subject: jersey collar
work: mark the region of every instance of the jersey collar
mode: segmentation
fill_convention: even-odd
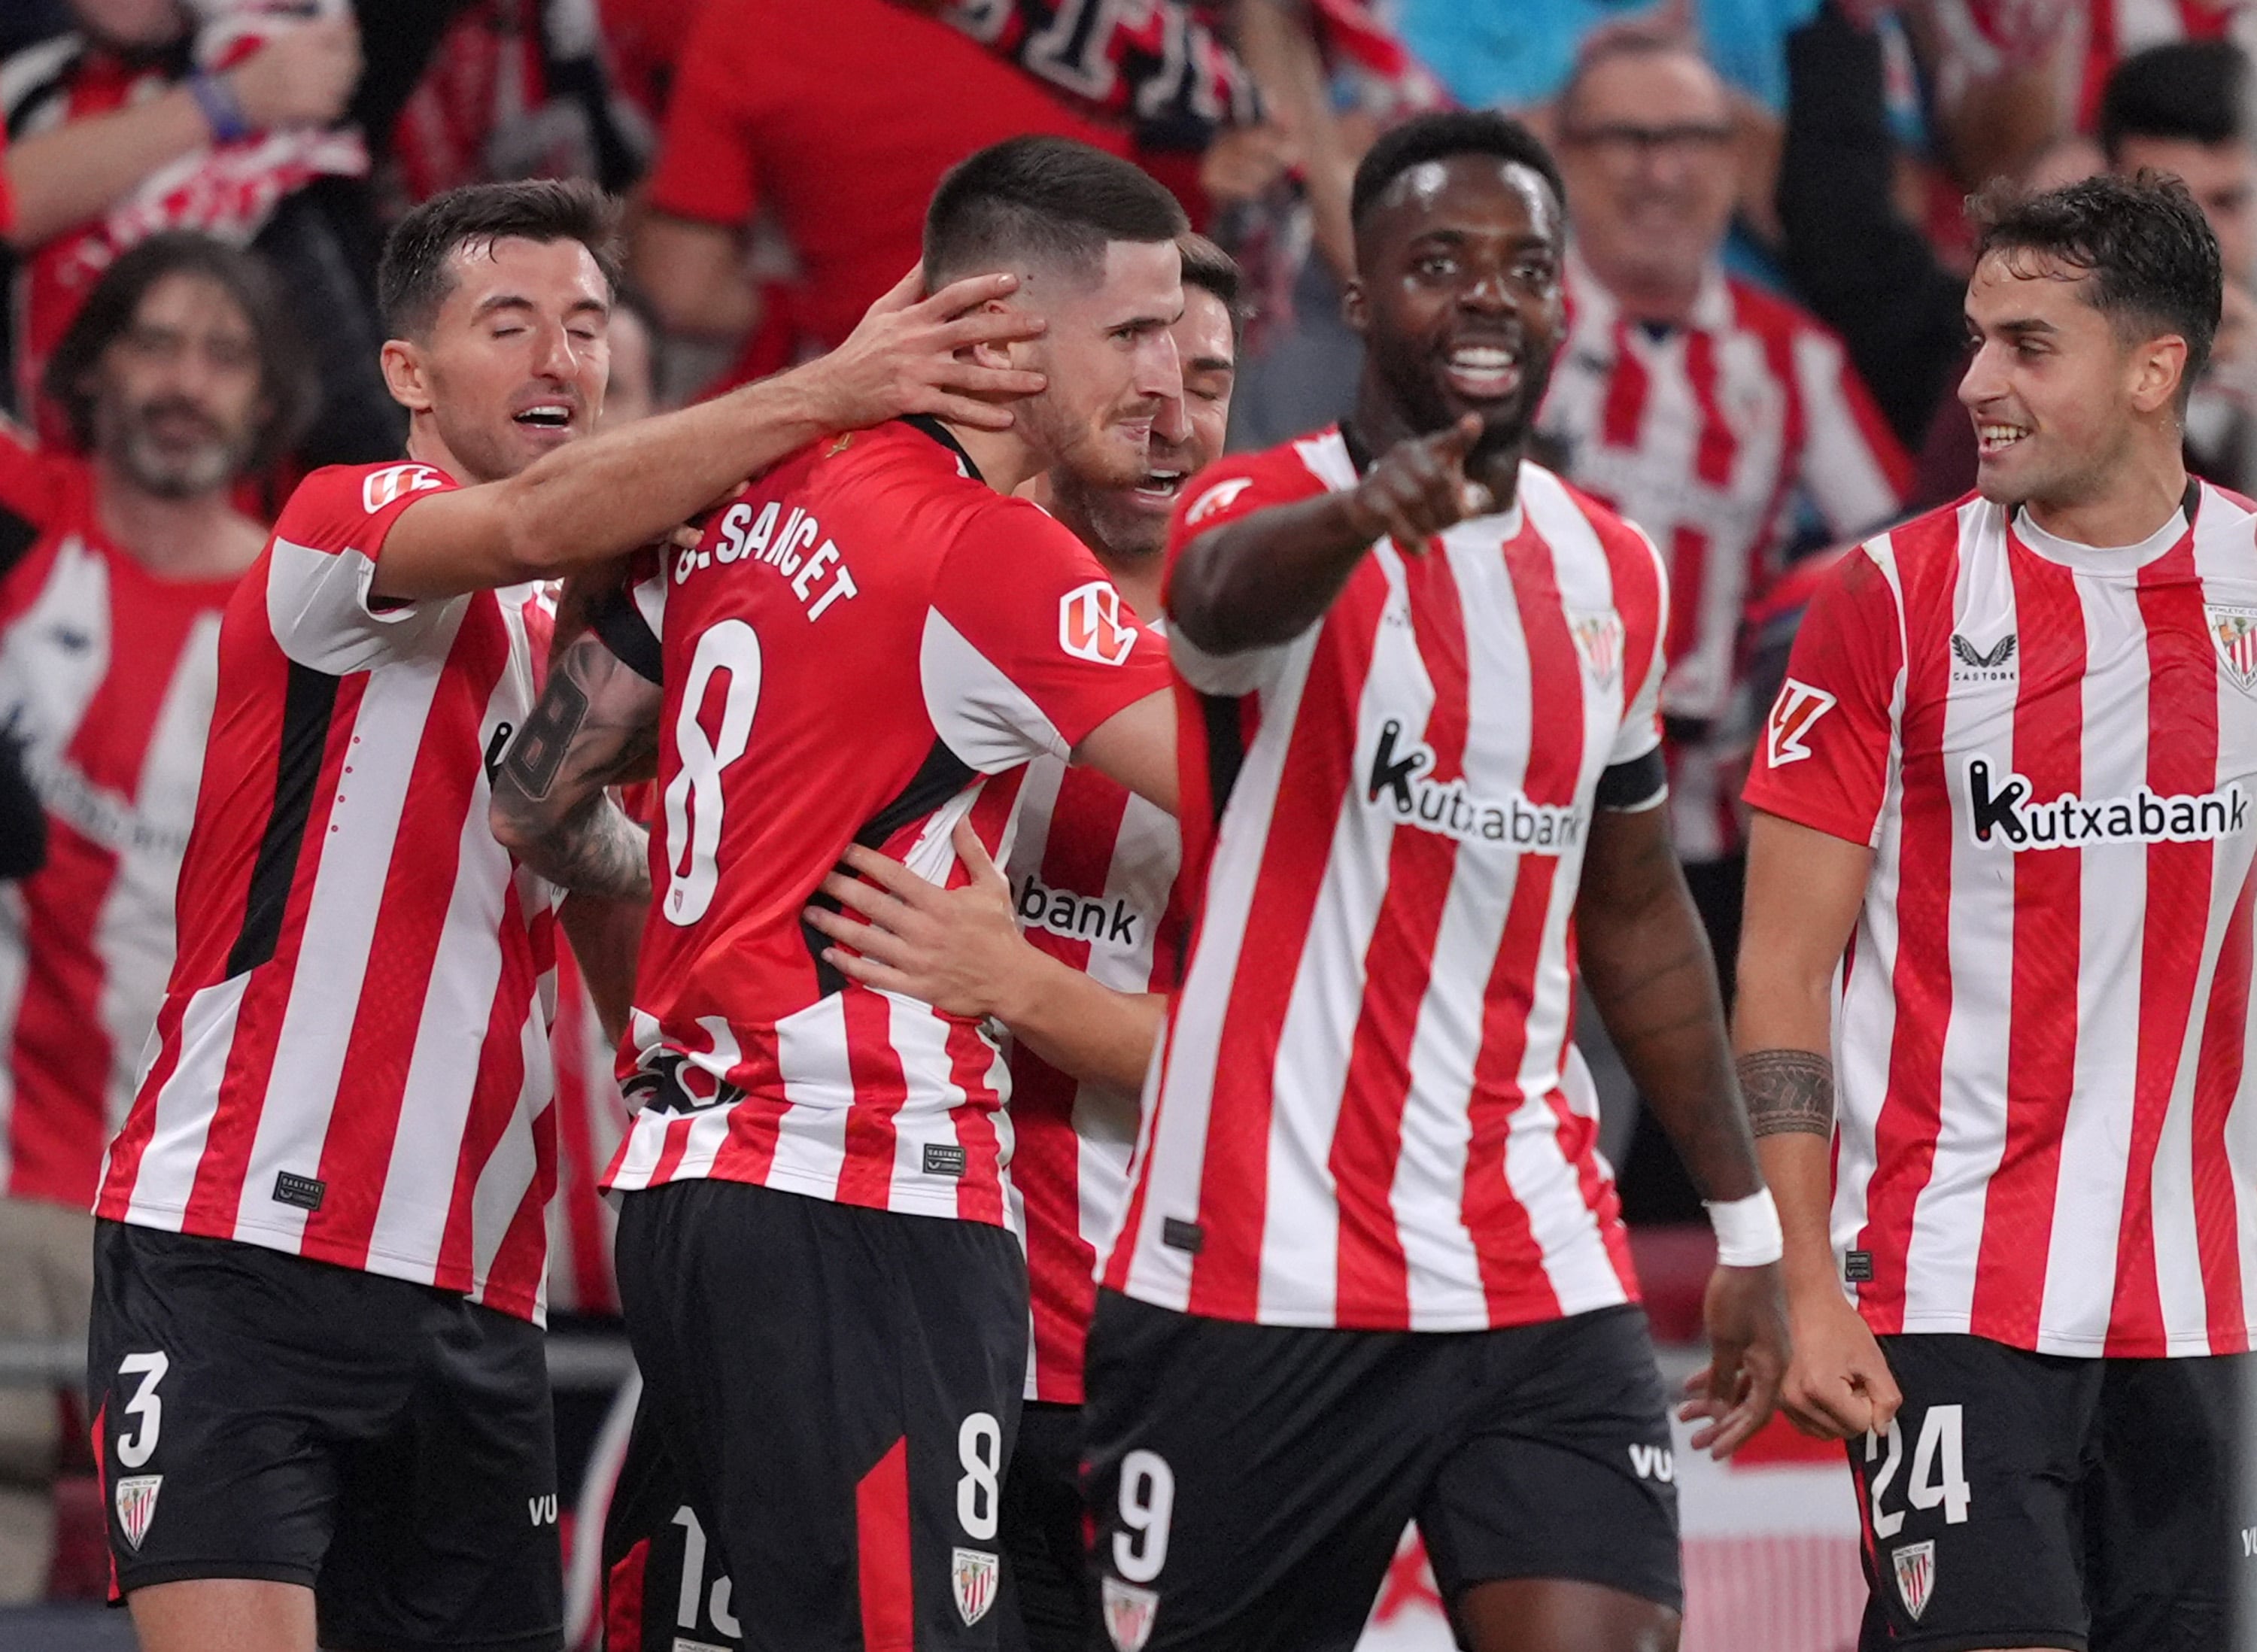
[[[950,451],[956,458],[963,472],[968,478],[984,484],[986,479],[966,449],[943,423],[930,414],[902,415],[899,421],[918,431]]]

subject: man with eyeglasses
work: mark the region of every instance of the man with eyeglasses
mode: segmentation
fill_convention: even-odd
[[[1734,208],[1737,141],[1727,87],[1695,47],[1673,37],[1624,32],[1606,37],[1581,59],[1557,104],[1558,152],[1567,187],[1571,241],[1565,282],[1570,323],[1538,427],[1567,477],[1649,531],[1669,562],[1671,610],[1663,698],[1673,837],[1722,964],[1734,957],[1744,858],[1734,798],[1752,720],[1737,704],[1744,674],[1743,623],[1782,575],[1808,503],[1832,542],[1853,538],[1899,513],[1911,467],[1832,335],[1798,307],[1726,273],[1719,257]]]

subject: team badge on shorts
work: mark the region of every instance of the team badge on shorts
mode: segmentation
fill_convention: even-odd
[[[1107,1631],[1117,1652],[1141,1652],[1151,1633],[1158,1603],[1157,1592],[1106,1576],[1102,1581],[1102,1613]]]
[[[993,1604],[997,1593],[999,1563],[996,1554],[959,1547],[953,1549],[952,1573],[956,1606],[966,1627],[980,1620]]]
[[[2212,640],[2228,676],[2245,692],[2257,691],[2257,607],[2212,604],[2205,605]]]
[[[163,1475],[137,1475],[120,1479],[116,1484],[114,1500],[120,1529],[130,1549],[138,1553],[145,1537],[155,1508]]]
[[[1920,1619],[1933,1593],[1936,1572],[1933,1539],[1893,1549],[1891,1557],[1898,1591],[1908,1614],[1915,1620]]]

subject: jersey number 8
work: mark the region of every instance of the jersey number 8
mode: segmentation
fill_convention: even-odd
[[[724,809],[723,772],[745,753],[761,687],[762,655],[757,634],[744,621],[731,619],[714,624],[699,636],[674,728],[678,771],[663,793],[670,884],[660,908],[669,921],[684,928],[702,920],[711,905],[718,882],[717,859]],[[709,737],[700,717],[714,678],[725,674],[718,734]]]

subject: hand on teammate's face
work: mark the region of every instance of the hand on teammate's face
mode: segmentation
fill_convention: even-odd
[[[1348,497],[1360,530],[1368,529],[1372,540],[1388,536],[1400,550],[1412,554],[1422,554],[1428,540],[1459,522],[1494,508],[1488,489],[1466,478],[1463,462],[1481,435],[1483,423],[1477,414],[1466,414],[1445,430],[1402,441],[1383,455]]]
[[[1780,1393],[1781,1406],[1796,1429],[1815,1438],[1844,1439],[1889,1428],[1903,1397],[1875,1338],[1856,1310],[1836,1293],[1829,1292],[1806,1303],[1796,1303],[1792,1318],[1793,1355]]]
[[[959,822],[952,841],[971,881],[960,888],[943,889],[890,857],[856,844],[849,847],[841,863],[849,871],[831,872],[819,888],[847,910],[843,913],[810,905],[803,914],[808,924],[840,944],[824,950],[825,961],[860,984],[922,1000],[949,1014],[977,1018],[999,1013],[998,986],[1008,980],[1013,963],[1025,945],[1018,931],[1008,883],[966,821]]]
[[[1720,1460],[1730,1456],[1767,1422],[1776,1406],[1789,1358],[1789,1341],[1779,1267],[1774,1264],[1759,1267],[1716,1267],[1711,1274],[1704,1305],[1704,1319],[1712,1350],[1711,1363],[1689,1379],[1686,1390],[1691,1397],[1678,1411],[1680,1421],[1702,1423],[1689,1444]]]
[[[819,423],[831,431],[865,428],[903,414],[925,414],[976,428],[1003,431],[1014,423],[1006,402],[1041,392],[1046,381],[1038,372],[980,364],[972,353],[979,347],[1031,340],[1044,331],[1044,320],[1024,310],[989,307],[1015,290],[1019,279],[1008,272],[967,278],[922,300],[923,275],[916,269],[871,307],[851,335],[834,350],[804,370],[817,395]]]

